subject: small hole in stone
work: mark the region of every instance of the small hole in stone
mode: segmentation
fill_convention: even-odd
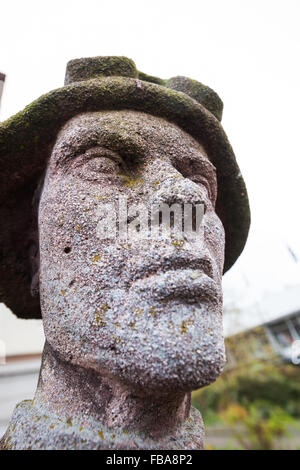
[[[64,252],[68,254],[69,253],[71,252],[71,247],[65,247],[64,250]]]

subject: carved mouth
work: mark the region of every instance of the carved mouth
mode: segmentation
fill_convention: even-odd
[[[199,270],[186,269],[184,270],[170,270],[166,272],[160,272],[139,280],[135,283],[135,287],[141,292],[150,293],[152,298],[159,300],[165,300],[178,299],[188,303],[193,303],[209,301],[219,302],[221,299],[220,291],[215,281]]]
[[[157,256],[156,260],[151,259],[148,263],[144,263],[139,266],[132,281],[132,287],[144,294],[149,295],[153,298],[159,300],[179,300],[189,303],[206,302],[204,301],[217,302],[221,301],[221,291],[219,286],[215,279],[213,264],[210,258],[196,256],[186,252],[184,253],[173,253],[168,256]]]
[[[163,273],[182,271],[189,270],[194,271],[195,278],[197,277],[196,273],[199,272],[214,280],[214,271],[212,262],[209,258],[201,257],[196,257],[189,254],[189,256],[180,256],[176,255],[168,256],[163,256],[148,263],[144,263],[139,266],[138,267],[134,276],[133,277],[133,281],[150,277],[154,275],[159,275]],[[193,278],[193,274],[191,272],[192,278]]]

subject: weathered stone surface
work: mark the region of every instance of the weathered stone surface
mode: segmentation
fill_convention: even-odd
[[[185,93],[200,103],[216,117],[220,122],[222,118],[223,104],[221,100],[217,94],[210,88],[195,80],[189,79],[191,78],[181,76],[177,76],[170,79],[166,81],[166,86],[174,90],[180,91]]]
[[[176,124],[203,145],[210,160],[217,169],[218,193],[216,212],[220,218],[225,229],[226,237],[224,272],[231,267],[243,249],[248,234],[250,219],[249,207],[246,188],[232,149],[222,127],[216,118],[199,102],[185,93],[167,87],[165,81],[138,72],[141,79],[119,76],[99,76],[91,80],[79,81],[44,95],[13,117],[0,124],[0,217],[6,222],[0,226],[0,301],[5,303],[20,318],[41,318],[39,297],[31,297],[30,289],[31,281],[31,259],[37,225],[36,215],[31,204],[38,182],[42,179],[58,132],[67,121],[79,113],[106,110],[117,110],[128,109],[145,112],[165,119]],[[116,74],[127,68],[132,73],[132,62],[127,60],[122,66],[114,68]],[[218,102],[219,97],[207,88],[204,98],[208,95]],[[198,84],[201,89],[204,85]]]
[[[32,157],[26,178],[32,177],[21,212],[15,213],[16,227],[29,227],[22,239],[15,237],[14,241],[27,257],[31,297],[40,302],[46,339],[38,387],[33,402],[22,402],[15,411],[9,428],[0,445],[7,449],[43,448],[48,449],[203,449],[203,424],[200,414],[190,408],[190,392],[211,383],[220,375],[225,362],[224,340],[222,330],[222,287],[226,226],[218,210],[219,193],[228,176],[236,185],[233,193],[237,199],[243,184],[233,155],[224,136],[216,143],[215,138],[221,129],[216,119],[193,99],[177,91],[161,92],[162,86],[130,78],[114,78],[76,84],[79,94],[83,83],[91,92],[88,100],[90,107],[63,117],[64,125],[56,131],[54,143],[40,159]],[[138,231],[134,223],[137,211],[151,210],[154,204],[204,206],[200,233],[183,236],[177,224],[163,236],[145,237],[148,227],[140,222]],[[187,110],[214,127],[211,145],[207,145],[207,132],[195,135],[173,118],[175,114],[184,124]],[[108,110],[95,97],[94,92],[99,90],[103,99],[118,91],[125,101]],[[99,229],[109,226],[108,234],[114,234],[113,220],[117,227],[128,226],[130,238],[99,236]],[[176,103],[171,113],[150,112],[154,107],[144,108],[147,92],[150,103]],[[128,93],[132,95],[128,103],[140,96],[142,106],[124,106]],[[13,174],[7,185],[19,184],[25,173]],[[81,59],[72,70],[79,81],[83,69]],[[217,168],[215,156],[222,145],[225,153]],[[121,198],[129,208],[124,221],[120,206]],[[37,187],[36,179],[43,166],[46,170]],[[110,204],[108,219],[104,215],[103,204]],[[26,201],[35,187],[34,198],[29,207]],[[12,255],[9,259],[11,276],[15,269]],[[245,192],[240,207],[245,208]],[[66,90],[76,91],[72,84]],[[6,234],[6,243],[12,242]]]
[[[118,76],[138,78],[138,72],[133,61],[125,57],[112,56],[103,57],[96,58],[89,58],[75,59],[68,62],[66,71],[65,82],[65,86],[75,82],[84,81],[105,76]]]
[[[9,427],[5,435],[0,442],[0,449],[5,450],[124,450],[204,450],[204,428],[201,414],[195,408],[191,408],[190,414],[183,426],[174,429],[159,439],[152,438],[150,434],[131,431],[122,428],[115,430],[108,428],[97,421],[82,421],[65,416],[52,415],[47,409],[37,407],[29,400],[20,403],[15,410]]]

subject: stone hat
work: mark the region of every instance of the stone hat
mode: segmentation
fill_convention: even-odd
[[[232,266],[244,248],[248,233],[250,221],[250,212],[246,188],[230,144],[220,123],[223,105],[217,94],[210,88],[194,80],[184,77],[177,77],[165,80],[150,76],[138,71],[133,61],[124,57],[97,57],[72,60],[67,65],[65,86],[45,94],[29,105],[25,109],[4,122],[0,123],[0,211],[1,221],[0,230],[0,301],[5,303],[20,318],[41,318],[39,298],[31,296],[32,260],[36,258],[36,245],[35,241],[37,225],[36,213],[33,209],[34,194],[44,171],[58,132],[65,122],[79,113],[106,110],[117,110],[128,109],[146,112],[166,119],[176,124],[202,143],[211,161],[217,169],[218,191],[216,211],[222,222],[225,229],[226,241],[224,273]]]

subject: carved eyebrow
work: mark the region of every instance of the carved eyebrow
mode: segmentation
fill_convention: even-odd
[[[199,158],[199,154],[197,151],[198,155],[196,156],[193,154],[191,158],[191,160],[193,160],[199,162],[199,160],[202,164],[204,168],[205,166],[209,167],[215,174],[217,170],[216,168],[209,158],[208,154],[206,152],[203,147],[200,153],[202,158]]]
[[[217,175],[217,170],[206,154],[201,154],[200,158],[198,153],[197,155],[191,152],[190,154],[185,156],[184,159],[178,161],[174,160],[173,164],[177,170],[188,175],[192,176],[201,175],[207,178],[211,178],[212,174],[216,179]]]
[[[63,159],[75,157],[93,147],[101,147],[114,152],[119,153],[126,158],[142,156],[147,148],[144,139],[139,135],[130,136],[129,134],[123,135],[121,129],[116,131],[111,129],[101,128],[94,132],[89,129],[85,129],[79,128],[77,132],[71,132],[69,136],[64,137],[62,136],[59,142],[55,153],[63,153]]]

